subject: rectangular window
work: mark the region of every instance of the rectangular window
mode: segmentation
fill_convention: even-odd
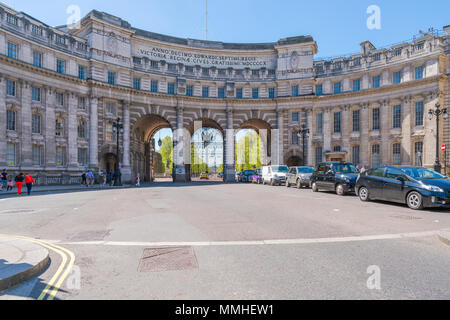
[[[157,69],[159,66],[158,62],[156,61],[152,61],[154,60],[150,61],[150,64],[151,68]]]
[[[423,79],[424,75],[424,67],[422,66],[415,68],[415,80],[418,80]]]
[[[6,14],[6,21],[10,24],[14,24],[12,25],[18,26],[18,21],[17,17],[14,16],[14,15],[7,13]]]
[[[341,112],[335,112],[334,115],[334,133],[341,133]]]
[[[6,89],[6,94],[9,96],[16,96],[16,82],[14,81],[7,80],[6,83],[7,91]]]
[[[292,96],[295,97],[299,96],[299,86],[297,85],[293,86],[292,87]]]
[[[7,130],[12,131],[16,131],[16,112],[12,110],[7,110]]]
[[[376,144],[372,145],[372,167],[376,167],[380,166],[381,161],[380,146],[379,144]]]
[[[42,101],[41,100],[41,88],[32,87],[32,100],[38,102]]]
[[[11,143],[7,143],[6,157],[6,161],[8,166],[14,166],[17,164],[16,157],[16,144]]]
[[[42,54],[38,52],[33,52],[33,65],[37,67],[42,67]]]
[[[399,72],[397,72],[393,73],[393,84],[399,84],[401,83],[401,79],[402,75],[400,70]]]
[[[116,81],[116,73],[114,72],[108,72],[108,84],[115,85]]]
[[[113,142],[114,142],[115,138],[114,140],[115,137],[113,133],[113,127],[112,123],[107,123],[106,126],[105,130],[106,132],[106,141]]]
[[[87,109],[86,98],[84,97],[79,97],[78,102],[78,109],[82,110],[86,110]]]
[[[134,78],[133,81],[133,88],[137,90],[141,90],[141,79],[139,78]]]
[[[341,83],[339,82],[335,83],[334,84],[334,94],[340,94],[341,92]]]
[[[373,57],[373,61],[380,61],[381,59],[381,53],[376,53]]]
[[[35,114],[33,114],[32,117],[32,133],[35,134],[41,134],[41,119],[42,119],[41,115]]]
[[[319,96],[323,95],[323,85],[316,85],[316,96]]]
[[[225,98],[225,87],[219,87],[218,90],[218,97],[221,98]]]
[[[401,145],[399,144],[393,144],[393,158],[392,156],[393,165],[400,165],[401,163]]]
[[[415,125],[418,126],[423,126],[424,124],[424,103],[422,102],[417,102],[415,105]]]
[[[116,108],[115,103],[106,103],[106,113],[108,114],[115,115],[116,113]]]
[[[323,113],[321,113],[316,115],[316,134],[322,134],[323,132]]]
[[[209,87],[205,87],[207,86],[203,87],[202,88],[202,97],[204,98],[208,98],[209,96]]]
[[[323,148],[321,147],[316,147],[315,150],[315,159],[316,165],[319,165],[323,160]]]
[[[62,93],[57,92],[56,95],[56,101],[57,105],[62,106],[64,106],[64,94]]]
[[[168,83],[168,94],[170,95],[174,95],[175,93],[175,83]]]
[[[360,163],[360,146],[358,145],[356,145],[352,147],[352,163],[355,165],[359,165]]]
[[[13,59],[17,59],[17,45],[12,43],[8,42],[8,57]]]
[[[221,76],[226,76],[226,69],[218,69],[218,75]]]
[[[276,70],[274,69],[269,69],[268,71],[268,75],[271,77],[276,75]]]
[[[194,89],[193,85],[187,85],[186,90],[186,95],[189,96],[193,96]]]
[[[78,151],[78,164],[81,166],[86,166],[88,161],[88,154],[87,149],[81,148],[79,148]]]
[[[42,165],[43,153],[43,147],[38,145],[33,145],[32,148],[32,158],[33,164],[34,166],[38,166]]]
[[[243,97],[243,89],[241,88],[236,88],[236,98],[238,99],[242,99]]]
[[[202,68],[202,75],[205,76],[209,76],[209,69],[207,68]]]
[[[252,70],[252,76],[255,77],[259,77],[259,70]]]
[[[65,37],[57,34],[55,34],[55,41],[58,45],[59,44],[65,45],[66,41],[65,42]]]
[[[380,130],[380,109],[378,108],[374,108],[372,112],[372,130]]]
[[[299,112],[293,112],[292,115],[292,120],[293,122],[297,122],[298,124],[299,120]]]
[[[57,65],[56,72],[61,74],[65,74],[65,61],[58,59],[57,60]]]
[[[55,135],[58,137],[64,137],[65,133],[65,123],[64,119],[56,119],[55,124]]]
[[[177,71],[177,66],[174,64],[168,64],[168,71],[175,72]]]
[[[64,147],[57,147],[56,150],[56,162],[57,166],[64,166],[65,164],[65,160],[66,148]]]
[[[353,132],[360,132],[360,110],[354,110],[352,114],[353,126]]]
[[[361,80],[359,79],[355,80],[353,80],[353,91],[356,92],[361,90]]]
[[[157,93],[158,91],[158,81],[154,80],[151,81],[151,86],[150,91],[154,93]]]
[[[85,80],[86,78],[86,68],[83,66],[79,66],[78,69],[78,75],[79,79]]]
[[[380,87],[381,81],[380,82],[381,78],[380,76],[376,76],[372,78],[372,88],[374,88],[375,89]]]
[[[394,129],[398,129],[401,128],[401,106],[399,105],[393,107],[393,127]]]
[[[295,131],[293,132],[292,133],[292,145],[298,146],[299,144],[299,137],[297,132]]]
[[[259,97],[259,88],[252,88],[252,98],[254,99],[258,99]]]
[[[186,66],[185,69],[185,73],[192,74],[194,73],[194,68],[191,66]]]
[[[420,168],[423,164],[423,160],[422,162],[423,156],[423,142],[416,142],[415,145],[415,166],[420,166]]]
[[[87,124],[85,120],[80,119],[78,122],[78,129],[77,127],[78,134],[78,138],[82,139],[86,139],[87,137]]]
[[[274,99],[276,96],[275,91],[276,93],[275,88],[269,88],[269,97],[270,99]]]

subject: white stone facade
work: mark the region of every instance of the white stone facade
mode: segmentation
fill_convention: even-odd
[[[321,160],[341,158],[368,166],[379,164],[414,164],[418,162],[416,150],[422,151],[421,163],[431,168],[435,160],[436,122],[428,120],[427,112],[439,102],[442,107],[449,107],[450,93],[450,27],[445,27],[442,34],[427,34],[413,42],[378,50],[368,41],[361,43],[361,54],[327,61],[315,61],[314,56],[318,51],[317,45],[311,36],[294,37],[267,44],[235,44],[175,38],[138,30],[119,18],[94,10],[81,20],[81,29],[53,28],[5,6],[0,7],[0,165],[11,172],[24,171],[39,175],[40,183],[77,183],[81,172],[89,168],[96,171],[110,169],[117,151],[112,124],[119,117],[125,130],[120,136],[120,161],[124,181],[130,181],[138,173],[147,179],[151,178],[152,139],[158,130],[165,127],[173,129],[175,140],[174,161],[177,181],[186,181],[190,154],[190,142],[186,134],[192,134],[197,123],[219,129],[224,135],[225,180],[234,180],[234,136],[237,129],[248,128],[256,129],[265,142],[265,163],[298,163],[305,153],[304,163],[312,165]],[[450,145],[450,121],[441,119],[440,142]],[[295,133],[303,126],[311,130],[303,153],[302,139],[295,139]]]

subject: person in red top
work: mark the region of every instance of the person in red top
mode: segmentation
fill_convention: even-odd
[[[18,189],[18,195],[21,195],[22,186],[23,186],[24,177],[23,173],[19,173],[15,178],[16,185]]]
[[[29,196],[31,193],[32,187],[35,182],[31,175],[28,174],[28,172],[25,176],[25,183],[27,187],[27,192]]]

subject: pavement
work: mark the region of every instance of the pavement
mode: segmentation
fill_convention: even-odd
[[[444,230],[439,232],[438,237],[443,243],[450,246],[450,229],[448,230]]]
[[[49,253],[47,249],[39,245],[32,242],[14,238],[8,238],[0,236],[0,292],[11,289],[14,287],[19,285],[41,273],[47,266],[49,262]]]

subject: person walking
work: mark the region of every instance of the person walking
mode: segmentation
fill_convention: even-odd
[[[81,177],[82,179],[82,185],[87,185],[87,177],[85,172],[84,171]]]
[[[0,191],[3,191],[3,188],[7,188],[7,182],[8,174],[5,168],[1,174],[1,182],[0,180],[1,186]]]
[[[31,175],[27,173],[26,174],[24,179],[27,189],[27,193],[29,197],[31,194],[32,187],[35,182]]]
[[[14,187],[14,184],[12,180],[12,176],[8,176],[7,188],[7,192],[11,190],[12,191]]]
[[[108,179],[108,174],[105,169],[103,172],[102,170],[103,182],[103,187],[105,187]]]
[[[136,187],[140,187],[140,174],[138,173],[136,177]]]
[[[86,176],[88,183],[88,187],[93,185],[94,178],[94,174],[90,171],[86,174]]]
[[[18,194],[20,197],[21,193],[21,192],[23,185],[24,179],[25,181],[24,175],[23,173],[19,173],[15,178],[15,182],[18,189]]]

